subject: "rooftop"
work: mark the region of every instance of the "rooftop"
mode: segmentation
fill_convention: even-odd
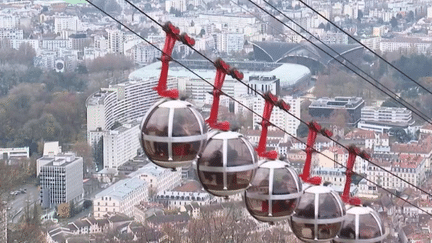
[[[311,74],[310,70],[306,67],[301,65],[295,64],[283,64],[275,68],[270,71],[255,71],[256,69],[249,70],[247,69],[239,69],[244,75],[244,80],[249,80],[249,76],[274,76],[280,80],[281,86],[293,84]],[[161,62],[155,62],[133,72],[129,75],[129,79],[134,80],[145,80],[156,77],[159,77],[160,73],[161,66]],[[194,79],[199,79],[194,74],[186,70],[182,67],[170,66],[169,76],[180,77],[188,77]],[[214,80],[215,76],[215,68],[207,65],[207,69],[198,69],[194,71],[202,77],[207,80]],[[227,75],[225,80],[230,81],[235,81],[232,77]]]
[[[355,108],[357,107],[364,102],[363,98],[359,97],[338,97],[332,98],[324,97],[313,101],[312,102],[309,107],[310,108],[327,107],[338,108]]]
[[[99,193],[94,197],[97,199],[106,196],[108,196],[116,198],[120,200],[122,200],[128,196],[128,194],[134,191],[143,186],[147,186],[147,182],[146,182],[135,177],[136,178],[132,178],[121,180],[106,189]]]
[[[132,178],[133,177],[139,176],[143,174],[152,175],[150,176],[158,177],[164,173],[171,172],[171,170],[169,169],[163,168],[156,165],[152,163],[148,163],[136,171],[129,174],[128,176]]]

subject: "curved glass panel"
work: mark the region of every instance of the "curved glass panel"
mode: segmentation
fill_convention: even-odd
[[[315,237],[314,226],[313,224],[309,224],[297,223],[292,222],[291,226],[294,233],[297,237],[308,239],[314,239]]]
[[[290,172],[285,168],[276,168],[278,169],[274,169],[274,174],[273,181],[274,179],[273,185],[273,189],[272,191],[274,195],[283,195],[287,194],[296,193],[298,192],[296,181],[292,176]]]
[[[198,142],[177,143],[172,143],[172,157],[174,161],[183,161],[194,160],[196,157],[199,151],[201,143],[201,141],[196,141]]]
[[[237,166],[253,164],[253,159],[251,155],[251,153],[248,147],[245,143],[241,138],[237,138],[235,139],[230,139],[228,140],[227,153],[227,166]]]
[[[251,171],[233,172],[227,173],[227,186],[228,190],[233,190],[246,189],[249,185],[252,179],[253,171],[252,169]]]
[[[245,202],[247,207],[251,212],[252,215],[261,216],[268,216],[269,212],[268,213],[269,208],[268,205],[269,205],[267,200],[254,199],[248,198],[246,196],[246,198]]]
[[[204,166],[223,167],[223,157],[222,153],[223,145],[223,140],[213,139],[209,139],[206,147],[198,161],[198,174],[202,183],[203,183],[204,188],[212,190],[223,190],[224,185],[223,184],[223,173],[221,172],[201,171],[199,168],[200,166]]]
[[[332,239],[336,236],[339,231],[341,227],[342,223],[333,223],[331,224],[319,224],[318,227],[318,231],[317,233],[318,239],[323,240],[328,240]]]
[[[291,199],[289,200],[273,200],[272,203],[272,215],[276,217],[292,215],[296,207],[298,200],[299,199]]]
[[[311,193],[304,193],[300,199],[299,203],[296,210],[295,209],[296,215],[297,217],[301,218],[314,219],[315,217],[315,194]]]
[[[199,165],[207,166],[222,167],[223,167],[223,140],[213,139],[209,139],[207,145],[198,161]]]
[[[368,239],[375,238],[381,236],[380,228],[377,222],[374,217],[370,214],[366,214],[364,215],[360,215],[359,218],[359,239]]]
[[[211,172],[199,171],[198,173],[204,188],[212,190],[223,190],[224,187],[223,182],[223,173],[221,172]]]
[[[158,107],[152,111],[148,116],[148,120],[146,122],[143,127],[142,132],[147,135],[162,136],[168,137],[168,128],[169,118],[168,120],[170,108],[160,108]]]
[[[269,212],[269,204],[268,200],[254,199],[248,197],[248,193],[256,193],[260,195],[269,195],[269,176],[270,170],[267,168],[258,168],[252,182],[251,181],[252,186],[247,189],[246,194],[245,200],[247,208],[250,210],[253,215],[262,216],[267,216]]]
[[[318,210],[319,208],[318,215],[318,219],[328,219],[340,217],[342,216],[342,212],[341,211],[338,203],[334,196],[330,193],[321,193],[323,194],[319,194],[319,205]]]
[[[174,111],[173,131],[172,134],[173,137],[189,136],[196,135],[200,135],[201,133],[201,127],[198,121],[198,119],[192,111],[188,108],[175,108]]]
[[[269,195],[269,176],[270,170],[267,168],[258,168],[255,176],[252,182],[252,187],[248,188],[248,192],[255,193],[257,193],[261,195]]]
[[[167,161],[168,159],[168,144],[164,142],[154,142],[146,140],[144,140],[144,151],[150,160],[155,161],[153,160],[160,161]]]
[[[355,231],[355,215],[351,214],[347,214],[345,221],[344,220],[342,228],[339,234],[340,237],[344,239],[355,239],[356,236]]]

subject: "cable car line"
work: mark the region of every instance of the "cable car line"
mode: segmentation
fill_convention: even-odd
[[[309,42],[330,56],[330,54],[324,50],[308,39],[301,35],[301,34],[290,27],[282,21],[277,18],[266,10],[252,1],[253,0],[247,0],[265,12],[284,25],[289,28],[297,34],[301,36],[307,40]],[[366,160],[370,163],[376,166],[382,170],[394,176],[404,182],[409,184],[409,182],[401,177],[398,176],[392,172],[373,162],[369,160]],[[368,80],[350,68],[351,67],[345,66],[349,69],[361,77],[366,81],[371,84],[378,89],[385,93],[384,91]],[[348,148],[339,142],[334,139],[330,138],[328,138],[340,146],[348,150]],[[298,120],[304,123],[305,124],[307,124],[307,122],[303,121],[288,111],[285,111],[289,114]],[[416,188],[422,192],[427,194],[430,195],[429,193],[424,190],[420,188],[415,186],[415,188]],[[337,53],[337,52],[332,49],[326,44],[317,38],[318,40],[332,50]],[[432,124],[429,120],[419,116],[429,123]],[[337,61],[342,64],[343,64],[340,60],[336,59],[335,60]],[[278,10],[276,9],[278,11],[286,17],[289,18],[284,14]],[[399,102],[401,104],[398,100],[390,96],[392,98]],[[413,111],[413,112],[417,114],[417,113]],[[274,8],[272,5],[271,6]]]
[[[147,40],[143,37],[121,22],[94,4],[89,0],[85,0],[90,4],[109,17],[130,31],[134,34],[142,39],[147,43],[163,53],[161,49]],[[426,211],[425,210],[392,192],[373,181],[358,173],[354,172],[357,175],[361,177],[367,181],[384,190],[400,199],[401,199],[414,207],[427,214],[432,216],[432,214]],[[214,87],[214,85],[210,82],[205,79],[185,65],[175,59],[171,59],[201,79],[205,82]],[[248,110],[260,117],[263,118],[261,115],[255,112],[250,108],[245,105],[236,99],[223,92],[222,93]],[[268,121],[271,125],[277,128],[301,143],[306,144],[298,138],[288,132],[282,128]],[[326,155],[321,152],[314,149],[317,153],[321,154],[335,163],[345,168],[347,167]],[[423,190],[408,182],[407,184],[411,186],[424,192]],[[432,194],[425,192],[428,196],[432,197]],[[403,179],[396,175],[393,175],[397,178],[403,180]]]
[[[377,164],[369,160],[366,160],[370,163],[400,180],[429,195],[432,196],[432,195],[427,192],[419,187],[416,186],[399,176]],[[259,8],[290,29],[302,37],[315,46],[328,55],[331,56],[330,54],[321,48],[311,41],[306,38],[298,32],[293,29],[281,21],[264,9],[250,0],[249,1]],[[352,69],[338,59],[334,59],[346,67],[372,85],[402,105],[406,107],[401,102],[384,91],[368,80],[357,72]],[[247,84],[240,80],[238,81],[254,91],[254,92],[258,94],[264,99],[264,95],[260,92],[254,89]],[[216,63],[210,59],[200,52],[193,47],[189,46],[191,48],[196,52],[207,59],[214,64]],[[303,123],[307,125],[307,122],[302,120],[294,115],[288,111],[284,111],[286,112]],[[417,112],[413,111],[417,115],[432,125],[431,119],[427,119],[418,114]],[[342,147],[348,150],[348,148],[332,138],[328,138]],[[135,8],[141,12],[144,12],[127,0],[125,0]],[[335,50],[328,46],[317,38],[320,41],[330,49],[334,51],[334,52],[338,54]],[[353,65],[349,60],[345,59],[346,60]],[[379,82],[374,79],[378,84]],[[389,89],[384,86],[386,89]],[[365,72],[359,68],[363,72]],[[370,77],[373,78],[366,73]],[[151,19],[154,21],[156,20]],[[185,67],[184,65],[181,66]],[[388,91],[392,92],[391,90]]]
[[[431,119],[424,115],[420,112],[415,111],[417,108],[411,109],[402,103],[396,98],[390,95],[381,88],[348,66],[341,61],[336,58],[333,59],[341,64],[357,75],[380,91],[384,93],[388,96],[414,113],[428,123],[432,125]],[[332,58],[332,55],[312,41],[307,38],[297,31],[283,22],[262,7],[258,5],[251,0],[247,0],[260,9],[285,26],[295,33],[300,36],[320,50]],[[340,54],[323,42],[317,38],[313,35],[314,37],[328,48],[337,54],[340,55]],[[357,67],[360,70],[365,73],[364,71],[359,68],[350,61],[344,57],[340,56],[346,61],[352,65]],[[390,92],[398,97],[393,91],[386,87],[381,84],[384,88]],[[370,77],[377,83],[380,83],[372,77],[366,73],[366,75]],[[290,19],[290,18],[281,12],[279,12],[287,18]],[[303,28],[295,22],[291,19],[291,21],[295,23],[302,28]],[[277,8],[276,11],[280,11]]]
[[[431,120],[428,116],[418,109],[413,105],[391,90],[387,87],[382,84],[377,80],[369,74],[356,65],[336,51],[306,29],[292,19],[285,15],[283,12],[279,12],[292,22],[312,37],[314,38],[331,50],[340,57],[344,59],[348,63],[355,67],[368,77],[377,83],[386,90],[396,97],[396,98],[405,103],[405,105],[399,102],[403,106],[412,111],[414,110],[417,112],[413,112],[421,118],[432,125]],[[273,27],[251,12],[232,0],[230,1],[249,13],[251,15],[258,19],[283,35],[287,35]],[[298,35],[307,41],[314,45],[322,51],[331,57],[333,57],[329,53],[318,47],[316,45],[303,35],[290,27],[281,22],[283,24]],[[390,95],[375,86],[370,82],[360,75],[356,74],[360,77],[366,80],[367,82],[375,87],[391,98],[393,98]],[[353,70],[344,63],[340,63],[351,71]],[[267,12],[271,16],[276,19],[277,18]]]
[[[338,29],[359,44],[379,58],[386,63],[396,70],[411,81],[415,83],[426,91],[430,94],[432,94],[432,91],[429,90],[425,87],[410,77],[398,68],[379,55],[371,49],[352,36],[347,32],[340,27],[324,16],[312,7],[310,6],[302,0],[297,0],[300,2],[308,8],[310,9],[321,17],[323,18]],[[262,0],[265,2],[271,6],[273,6],[265,0]]]

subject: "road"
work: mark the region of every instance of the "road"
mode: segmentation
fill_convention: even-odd
[[[36,202],[38,205],[39,203],[39,192],[37,188],[34,184],[27,184],[25,185],[15,189],[16,190],[23,188],[27,189],[27,192],[22,194],[23,193],[17,194],[19,195],[13,196],[9,195],[8,200],[8,212],[9,222],[12,223],[17,223],[21,215],[24,208],[27,204],[28,203],[31,205]]]

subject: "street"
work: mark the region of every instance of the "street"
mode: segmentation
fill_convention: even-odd
[[[21,193],[15,196],[9,194],[7,202],[9,223],[16,223],[18,222],[23,210],[27,203],[31,205],[36,202],[38,205],[39,203],[39,192],[34,184],[27,184],[25,185],[14,189],[16,190],[23,189],[27,189],[26,193]]]

